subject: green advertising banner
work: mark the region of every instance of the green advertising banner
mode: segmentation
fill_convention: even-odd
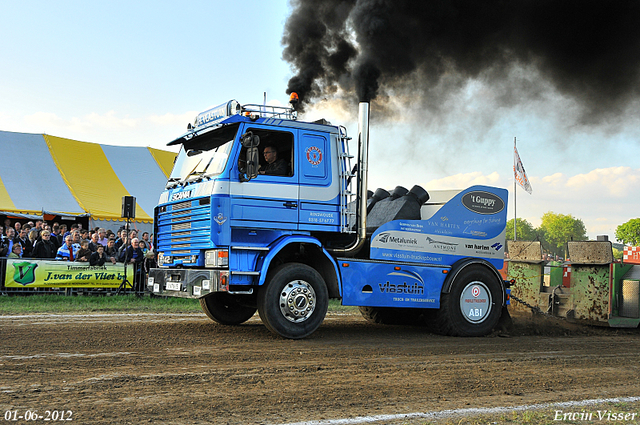
[[[118,288],[124,277],[124,264],[120,263],[114,264],[109,263],[102,266],[91,266],[87,263],[62,261],[49,261],[30,259],[7,259],[6,272],[4,286],[10,288],[23,288],[27,287],[50,288],[72,287],[77,288]],[[128,274],[133,275],[133,270],[129,267]]]

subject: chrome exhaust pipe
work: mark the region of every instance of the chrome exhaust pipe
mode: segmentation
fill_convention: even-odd
[[[368,172],[369,123],[370,106],[369,102],[359,102],[358,130],[358,156],[357,179],[356,216],[356,239],[353,244],[347,247],[339,249],[333,249],[330,251],[338,255],[352,256],[356,255],[363,246],[366,240],[367,200]]]

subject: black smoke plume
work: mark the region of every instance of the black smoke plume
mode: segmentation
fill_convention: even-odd
[[[480,78],[491,84],[501,84],[514,66],[533,69],[559,92],[576,100],[589,115],[597,116],[603,112],[623,107],[638,95],[640,78],[640,0],[308,0],[291,0],[292,12],[286,23],[283,39],[284,56],[296,74],[290,79],[287,92],[297,91],[302,106],[321,98],[334,96],[339,88],[348,96],[364,100],[382,99],[409,90],[426,102],[437,103],[442,93],[431,89],[445,80],[457,88],[470,79]]]

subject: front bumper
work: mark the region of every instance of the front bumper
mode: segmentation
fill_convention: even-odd
[[[229,292],[229,270],[205,269],[172,269],[156,268],[149,271],[147,284],[151,293],[158,295],[186,298],[201,298],[213,292]]]

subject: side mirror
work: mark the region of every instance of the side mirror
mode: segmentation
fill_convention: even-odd
[[[245,182],[257,177],[259,165],[259,152],[257,146],[259,146],[260,141],[259,136],[255,135],[251,132],[247,132],[241,136],[241,143],[246,149],[246,165],[243,174],[240,175],[240,180]]]

